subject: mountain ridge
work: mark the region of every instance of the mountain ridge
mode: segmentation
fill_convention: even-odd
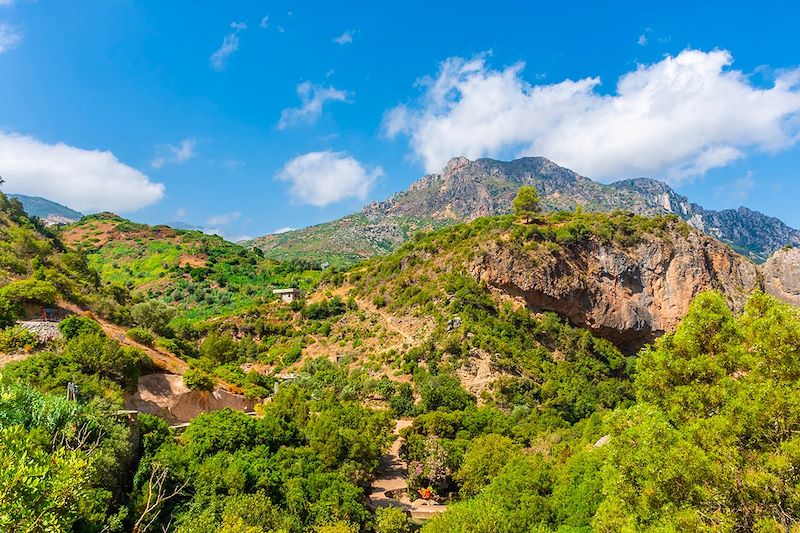
[[[783,246],[800,244],[800,232],[777,219],[743,207],[718,211],[706,209],[674,191],[668,184],[649,178],[633,178],[605,184],[591,180],[542,157],[526,157],[507,162],[485,158],[472,161],[462,156],[450,160],[441,173],[428,174],[411,184],[407,190],[396,193],[384,201],[370,203],[360,211],[333,221],[277,235],[266,235],[247,242],[249,246],[260,248],[269,257],[280,259],[299,257],[344,263],[388,253],[410,238],[415,231],[432,229],[485,216],[509,213],[514,195],[521,185],[534,185],[541,195],[543,210],[550,211],[582,209],[603,212],[621,210],[647,216],[675,214],[696,228],[718,239],[757,262],[764,262],[770,254]]]
[[[31,196],[20,194],[8,194],[9,197],[18,199],[22,204],[25,211],[28,215],[37,217],[49,226],[69,224],[79,220],[85,215],[64,205],[42,197]]]

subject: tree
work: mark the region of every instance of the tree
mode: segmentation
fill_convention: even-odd
[[[157,300],[150,300],[134,305],[131,309],[131,315],[136,324],[149,329],[162,336],[168,333],[167,325],[174,317],[176,313],[175,309]]]
[[[510,438],[495,434],[489,434],[477,438],[470,445],[459,470],[454,477],[457,482],[461,484],[461,493],[469,496],[478,494],[500,471],[520,449]]]
[[[521,218],[525,219],[525,223],[529,223],[531,218],[540,211],[540,197],[535,187],[531,186],[521,186],[513,202],[513,206],[514,214]]]
[[[410,533],[411,529],[406,512],[400,507],[393,507],[379,508],[376,511],[376,531],[379,533]]]

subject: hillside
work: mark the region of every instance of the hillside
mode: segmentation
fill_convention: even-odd
[[[410,186],[407,191],[396,194],[384,202],[371,203],[359,213],[331,222],[278,235],[269,235],[252,240],[249,245],[262,249],[266,256],[283,259],[298,257],[344,263],[387,253],[407,240],[416,230],[434,228],[479,217],[508,213],[514,196],[521,185],[534,185],[541,195],[543,208],[549,211],[581,209],[602,212],[621,210],[647,216],[675,214],[693,226],[717,238],[758,262],[764,261],[770,254],[784,245],[800,243],[800,232],[771,217],[746,209],[716,211],[706,210],[674,192],[669,186],[659,181],[643,178],[621,181],[607,185],[592,181],[541,157],[528,157],[509,162],[481,159],[471,161],[465,158],[454,158],[441,173],[425,176]]]
[[[38,197],[33,197],[20,194],[8,194],[9,197],[18,199],[22,204],[24,209],[28,215],[39,218],[47,225],[57,225],[68,224],[80,220],[84,215],[65,206],[44,198]]]
[[[156,298],[179,309],[182,315],[189,318],[204,318],[227,313],[273,299],[272,288],[296,286],[306,289],[313,287],[322,272],[318,270],[307,270],[303,263],[279,265],[273,261],[264,259],[260,253],[229,242],[216,235],[207,235],[199,231],[175,229],[167,226],[152,226],[131,222],[110,212],[84,217],[81,221],[63,228],[61,235],[66,244],[84,253],[90,266],[97,271],[102,282],[127,288],[134,296]]]

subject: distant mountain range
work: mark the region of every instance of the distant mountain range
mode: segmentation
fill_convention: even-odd
[[[45,222],[46,225],[55,225],[68,224],[80,220],[84,215],[77,211],[65,206],[41,197],[35,197],[19,194],[8,194],[9,197],[18,199],[22,203],[23,207],[28,215],[37,217]]]
[[[359,212],[334,221],[277,235],[268,235],[254,239],[246,244],[262,249],[267,256],[279,259],[303,258],[342,264],[387,253],[402,244],[416,231],[435,228],[483,216],[509,213],[516,191],[523,185],[534,185],[539,192],[544,210],[574,210],[580,206],[583,210],[604,212],[622,210],[649,216],[675,214],[693,226],[729,245],[738,252],[758,262],[764,262],[770,254],[784,245],[800,245],[800,232],[777,219],[743,207],[719,211],[707,210],[678,194],[663,182],[646,178],[628,179],[609,184],[598,183],[541,157],[528,157],[506,162],[489,159],[470,160],[461,157],[452,159],[441,173],[426,175],[410,186],[407,191],[398,193],[385,201],[372,203]]]

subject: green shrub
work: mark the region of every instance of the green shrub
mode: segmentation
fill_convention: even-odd
[[[138,378],[141,364],[146,360],[141,353],[135,350],[123,347],[116,341],[98,334],[89,334],[76,337],[68,342],[64,350],[65,355],[77,362],[83,372],[87,374],[96,373],[123,386],[133,385]]]
[[[29,330],[19,326],[13,326],[0,331],[0,352],[13,353],[23,351],[29,351],[37,345],[39,341],[37,336]]]
[[[67,341],[79,336],[87,334],[104,334],[101,325],[96,321],[87,317],[76,315],[72,315],[63,320],[59,324],[59,330]]]
[[[132,340],[138,343],[142,344],[146,346],[153,346],[155,339],[155,337],[152,332],[142,327],[135,327],[130,329],[126,332],[126,336]]]
[[[40,303],[46,305],[51,305],[55,303],[57,295],[57,291],[55,287],[52,283],[35,279],[27,279],[14,281],[0,289],[0,298],[19,303],[24,302],[31,302]]]
[[[189,368],[183,376],[183,382],[185,386],[191,390],[208,391],[213,391],[215,384],[214,380],[211,374],[200,369]]]
[[[131,316],[135,323],[160,335],[167,336],[169,332],[167,326],[170,321],[177,314],[175,309],[157,300],[149,300],[134,305],[131,309]]]
[[[239,358],[239,348],[237,343],[230,334],[223,333],[223,334],[212,333],[206,337],[200,346],[200,355],[204,358],[222,364],[233,362]]]
[[[390,506],[392,507],[378,508],[376,511],[376,533],[410,533],[411,527],[405,511],[398,507]]]

